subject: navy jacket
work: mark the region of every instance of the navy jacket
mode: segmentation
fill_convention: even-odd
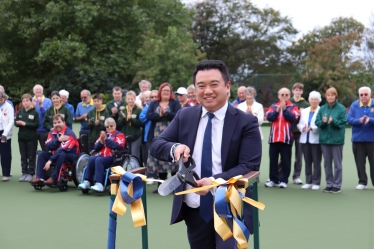
[[[247,114],[229,105],[228,107],[225,118],[222,136],[221,155],[223,169],[221,173],[213,176],[216,178],[222,178],[226,180],[238,175],[244,175],[251,171],[258,171],[260,167],[262,151],[261,137],[259,131],[257,118],[251,114]],[[202,105],[181,109],[167,128],[162,134],[151,142],[150,149],[150,154],[157,159],[167,161],[171,161],[170,150],[174,143],[179,143],[187,145],[191,150],[190,155],[194,154],[193,153],[198,127],[202,112]],[[171,224],[179,222],[183,220],[183,216],[181,209],[184,197],[182,196],[174,196]],[[251,233],[253,233],[252,213],[252,207],[248,204],[244,203],[244,210],[245,222]],[[246,197],[251,197],[252,192],[251,187],[247,187]],[[186,186],[180,186],[175,192],[182,191]]]

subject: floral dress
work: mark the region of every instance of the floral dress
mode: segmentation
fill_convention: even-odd
[[[177,164],[166,161],[161,161],[156,159],[151,156],[149,152],[148,153],[148,160],[147,162],[149,173],[167,173],[176,172],[178,169]],[[154,131],[154,137],[158,137],[167,127],[169,125],[170,121],[166,119],[162,119],[156,123]],[[160,113],[160,106],[158,106],[155,111],[156,113]],[[167,111],[169,110],[169,106],[166,107]]]

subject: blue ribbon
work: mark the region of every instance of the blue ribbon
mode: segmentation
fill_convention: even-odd
[[[137,200],[141,198],[143,194],[143,189],[144,185],[142,180],[141,177],[135,175],[129,172],[126,172],[126,174],[123,174],[120,181],[120,193],[122,198],[126,204],[130,204]],[[128,192],[128,187],[131,182],[133,183],[133,196],[130,196]]]

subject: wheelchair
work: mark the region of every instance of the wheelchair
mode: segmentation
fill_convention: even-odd
[[[68,190],[68,182],[72,180],[77,187],[79,183],[80,182],[76,181],[75,182],[74,173],[74,166],[77,162],[77,160],[81,156],[77,156],[76,160],[75,160],[71,163],[63,163],[61,167],[59,172],[57,181],[55,185],[47,185],[48,186],[52,188],[59,188],[60,192],[64,192]],[[40,190],[47,184],[41,183],[37,184],[31,184],[34,188],[36,190]],[[50,168],[46,173],[46,178],[47,180],[52,173],[54,169],[54,165],[52,164]]]
[[[117,151],[112,151],[113,161],[111,166],[105,170],[104,178],[105,178],[103,186],[105,187],[104,192],[108,191],[110,195],[110,182],[109,177],[111,174],[111,167],[116,166],[122,166],[123,170],[129,171],[136,168],[139,168],[140,166],[139,160],[135,156],[128,154],[130,150],[128,146],[125,150]],[[89,154],[81,154],[78,158],[76,163],[72,170],[73,180],[76,186],[77,186],[85,180],[84,177],[86,171],[86,167],[91,156],[93,156],[97,153],[93,151]],[[88,194],[91,189],[81,189],[83,194]],[[90,183],[93,185],[93,182]],[[99,191],[94,191],[97,192]]]

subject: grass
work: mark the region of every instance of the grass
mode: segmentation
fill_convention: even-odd
[[[262,249],[291,249],[295,248],[312,249],[368,249],[374,247],[374,191],[371,185],[368,190],[360,191],[354,190],[357,183],[357,175],[350,142],[351,130],[346,129],[346,143],[344,147],[342,194],[327,194],[320,191],[302,190],[299,185],[290,184],[287,189],[265,188],[263,184],[268,177],[268,143],[264,139],[259,193],[260,201],[266,205],[265,211],[260,211],[260,245]],[[49,248],[83,248],[98,249],[106,248],[109,206],[109,197],[105,194],[101,195],[95,194],[83,195],[80,191],[76,190],[73,183],[69,183],[69,191],[61,192],[57,189],[44,188],[40,191],[35,191],[30,184],[17,182],[21,172],[17,141],[15,136],[12,142],[13,155],[12,170],[13,176],[9,182],[0,182],[0,228],[0,248],[8,249],[36,247],[40,249]],[[184,223],[169,226],[172,201],[172,196],[162,197],[151,193],[155,186],[147,185],[149,249],[168,248],[185,249],[189,248],[186,236],[186,229]],[[129,209],[123,217],[118,216],[117,231],[117,248],[141,248],[141,229],[133,227]],[[264,137],[268,137],[270,127],[263,127]],[[324,188],[324,175],[323,173],[321,188]],[[74,126],[76,132],[79,126]],[[306,180],[302,172],[302,179]]]

